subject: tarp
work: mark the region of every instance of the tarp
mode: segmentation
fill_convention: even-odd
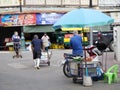
[[[47,32],[54,32],[54,29],[53,31],[52,26],[46,25],[48,26],[44,25],[42,26],[27,26],[23,27],[24,33],[34,33]]]

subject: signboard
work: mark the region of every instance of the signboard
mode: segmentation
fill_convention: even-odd
[[[3,26],[16,26],[29,25],[35,25],[36,23],[36,14],[19,14],[21,15],[16,14],[14,15],[9,14],[5,15],[2,15],[1,17],[1,21]]]
[[[10,15],[9,14],[1,16],[1,21],[4,27],[5,26],[17,26],[18,15],[17,14],[15,15]]]
[[[18,25],[25,25],[23,26],[28,25],[36,25],[36,14],[22,14],[18,16]]]
[[[18,6],[20,4],[19,0],[0,0],[0,7],[7,6]],[[23,1],[25,0],[22,0],[22,5],[23,3]]]
[[[64,15],[65,14],[62,14],[58,13],[60,14],[56,13],[38,13],[40,14],[36,14],[36,23],[37,25],[41,25],[42,23],[42,25],[47,24],[54,24],[60,17]]]
[[[37,14],[10,14],[2,15],[1,18],[1,24],[4,26],[20,26],[35,25],[47,25],[54,24],[58,19],[64,15],[62,12],[62,14],[60,13],[39,13]]]

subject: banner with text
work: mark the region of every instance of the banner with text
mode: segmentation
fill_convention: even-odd
[[[10,15],[12,14],[8,14],[6,15],[2,15],[1,17],[1,21],[3,26],[18,26],[31,25],[36,25],[36,14],[23,14],[17,15],[19,14]]]
[[[54,24],[58,19],[64,15],[62,12],[62,14],[60,13],[38,13],[40,14],[36,14],[36,23],[37,25],[41,25],[42,23],[42,25],[47,24]]]

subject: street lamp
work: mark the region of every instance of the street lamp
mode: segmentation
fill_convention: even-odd
[[[23,26],[21,26],[21,46],[22,50],[25,50],[25,39],[23,31]],[[22,12],[22,0],[19,0],[20,8],[20,12]]]

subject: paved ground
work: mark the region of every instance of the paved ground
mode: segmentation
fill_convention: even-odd
[[[23,58],[21,59],[14,59],[12,58],[13,52],[0,52],[0,90],[81,90],[102,90],[100,89],[107,90],[119,90],[120,88],[120,82],[109,85],[108,84],[103,82],[104,81],[93,82],[93,86],[91,87],[85,87],[79,83],[75,84],[72,82],[72,78],[69,78],[65,77],[62,71],[61,61],[65,58],[63,58],[63,53],[66,52],[71,52],[71,50],[59,50],[55,49],[57,50],[51,50],[52,52],[51,62],[51,66],[43,65],[42,64],[40,70],[36,70],[33,66],[32,55],[32,53],[27,51],[23,52],[22,51]],[[105,58],[107,62],[107,68],[116,63],[120,65],[120,62],[115,61],[114,58],[114,53],[112,52],[108,52],[107,54],[107,58],[105,57],[106,55],[106,53],[104,53],[103,60],[103,67],[105,70]],[[102,56],[99,56],[100,60],[102,61]],[[120,78],[120,73],[119,76]]]

